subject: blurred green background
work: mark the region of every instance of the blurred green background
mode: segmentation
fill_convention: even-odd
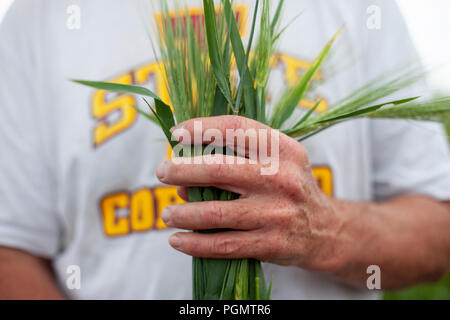
[[[423,285],[408,289],[403,291],[397,292],[388,292],[384,294],[384,299],[387,300],[450,300],[450,273],[446,278],[437,284]]]

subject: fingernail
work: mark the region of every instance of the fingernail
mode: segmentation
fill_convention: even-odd
[[[158,166],[157,171],[157,176],[159,180],[164,180],[167,175],[169,165],[167,161]]]
[[[178,249],[181,247],[181,240],[179,236],[178,235],[174,235],[170,237],[169,242],[170,244],[173,248]]]
[[[169,207],[165,208],[162,212],[161,217],[164,223],[167,225],[170,223],[170,219],[171,211]]]

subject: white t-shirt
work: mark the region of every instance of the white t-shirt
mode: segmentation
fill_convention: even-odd
[[[174,188],[161,185],[155,177],[156,168],[167,156],[167,145],[160,129],[136,113],[129,105],[139,100],[132,96],[107,94],[74,84],[68,79],[114,80],[147,86],[164,96],[164,84],[142,21],[143,17],[156,16],[156,12],[139,12],[132,1],[110,0],[16,0],[0,29],[0,245],[18,248],[52,260],[61,286],[69,298],[160,299],[191,299],[191,258],[170,248],[167,237],[175,231],[165,229],[159,214],[166,205],[180,201]],[[295,79],[308,65],[337,30],[346,25],[330,61],[315,82],[315,88],[301,104],[304,108],[311,107],[318,98],[325,98],[321,111],[382,72],[408,60],[415,53],[395,1],[331,0],[287,0],[283,19],[284,25],[299,13],[304,12],[285,33],[277,50],[271,86],[274,97],[279,90],[273,90]],[[325,192],[338,198],[353,201],[382,200],[404,194],[422,194],[450,200],[450,157],[442,129],[437,125],[406,121],[359,120],[335,127],[305,142],[318,182]],[[297,268],[264,265],[266,276],[274,278],[273,299],[367,299],[379,297],[377,293],[349,288],[329,277]],[[73,265],[81,267],[81,290],[69,290],[66,284],[68,267]],[[366,8],[375,3],[381,11],[381,29],[368,29]],[[236,2],[238,15],[250,16],[252,1]],[[192,16],[201,20],[200,1],[190,1]],[[426,86],[418,86],[398,96],[407,97],[423,94]],[[81,29],[76,28],[77,8],[67,11],[73,3],[80,9]],[[242,32],[248,31],[248,23],[241,25]]]

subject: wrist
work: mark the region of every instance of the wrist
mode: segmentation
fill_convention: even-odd
[[[330,212],[331,222],[329,228],[329,238],[323,241],[322,248],[321,261],[317,263],[320,271],[339,278],[345,278],[348,273],[364,259],[365,252],[364,245],[368,239],[373,237],[373,231],[370,227],[371,225],[370,218],[376,204],[372,203],[355,203],[329,198],[329,205],[327,206]]]

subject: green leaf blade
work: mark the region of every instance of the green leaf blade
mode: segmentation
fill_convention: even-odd
[[[280,129],[283,125],[292,115],[295,109],[303,97],[307,90],[312,79],[316,74],[319,70],[330,51],[333,44],[340,33],[342,29],[340,29],[327,44],[319,55],[307,71],[301,78],[298,84],[275,106],[274,111],[272,118],[272,128]]]
[[[208,45],[209,55],[213,71],[215,75],[217,83],[222,92],[224,96],[227,100],[230,105],[233,105],[233,102],[230,84],[227,75],[224,68],[224,58],[221,52],[219,44],[218,31],[218,27],[216,17],[216,13],[214,4],[214,0],[203,0],[204,8],[205,24],[205,28]]]
[[[161,100],[157,95],[150,90],[144,87],[132,85],[128,85],[108,82],[87,81],[85,80],[72,80],[73,82],[100,90],[103,90],[118,93],[124,93],[150,97],[154,99]]]

